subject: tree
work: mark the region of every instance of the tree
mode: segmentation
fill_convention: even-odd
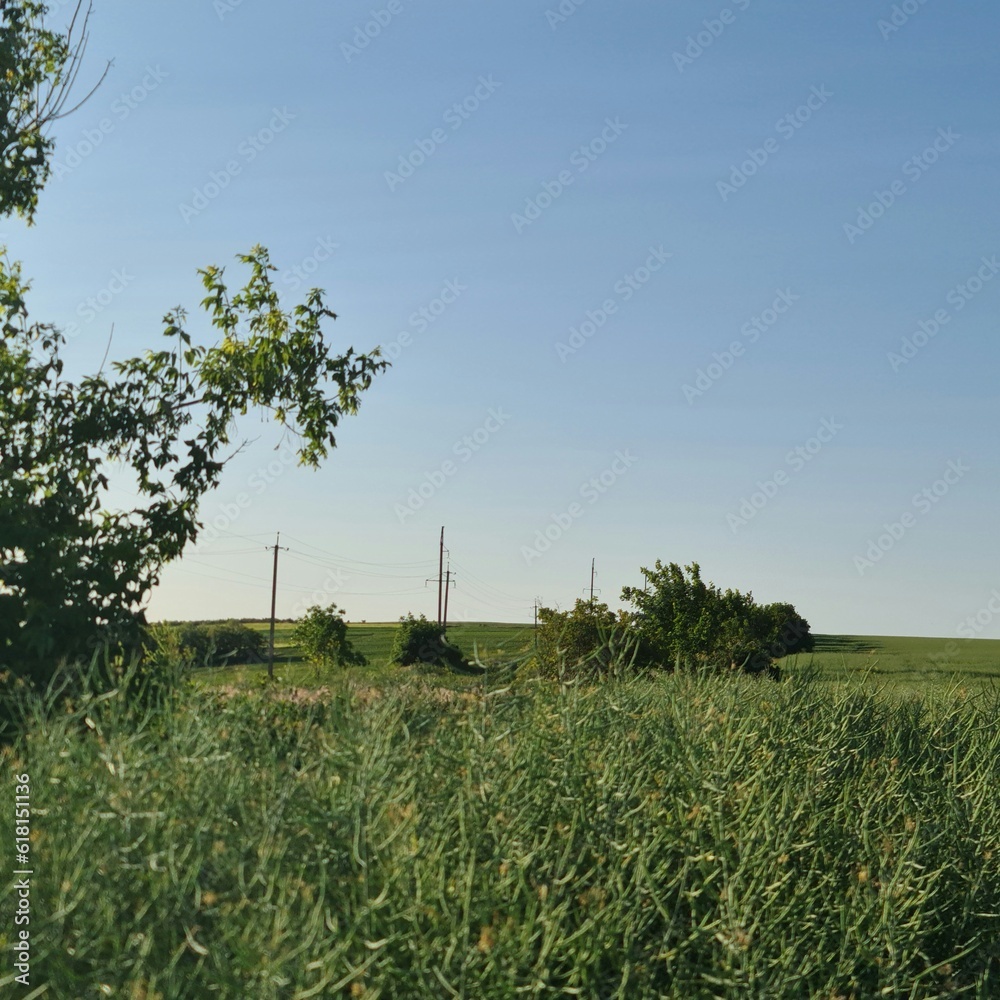
[[[326,608],[317,605],[310,607],[292,632],[292,639],[313,663],[323,667],[334,665],[338,666],[363,665],[366,661],[364,656],[356,650],[347,637],[348,627],[341,610],[333,603]]]
[[[76,109],[67,105],[85,53],[90,8],[77,3],[65,35],[44,28],[45,5],[37,2],[0,3],[0,217],[16,213],[32,223],[39,193],[49,176],[52,141],[45,131],[51,123]],[[90,94],[107,74],[107,67]]]
[[[343,416],[357,413],[361,395],[387,364],[378,353],[333,352],[322,327],[336,318],[317,288],[289,312],[281,307],[266,249],[258,246],[238,259],[250,270],[246,286],[231,295],[221,268],[211,266],[200,271],[207,294],[202,303],[221,339],[212,346],[196,345],[185,329],[186,314],[179,307],[164,317],[165,345],[74,382],[64,378],[60,349],[65,339],[52,325],[29,322],[21,268],[0,254],[0,666],[35,680],[46,680],[59,661],[86,660],[98,650],[137,650],[144,621],[142,609],[163,568],[197,538],[199,503],[218,484],[226,463],[240,448],[231,446],[237,419],[253,407],[267,412],[296,439],[300,464],[316,468],[336,444],[334,430]],[[40,28],[43,5],[26,3],[4,13],[3,59],[18,70],[0,77],[0,107],[6,109],[5,151],[0,169],[1,214],[17,212],[32,218],[51,147],[40,135],[39,108],[25,110],[32,89],[61,87],[73,50],[67,36],[61,40]],[[130,510],[117,510],[107,502],[110,472],[131,474],[139,499]]]
[[[641,569],[649,588],[624,587],[622,594],[623,600],[634,605],[637,625],[647,641],[666,664],[692,664],[714,653],[718,642],[718,607],[721,596],[716,587],[701,580],[700,566],[696,563],[682,569],[678,564],[663,565],[658,559],[653,570]]]
[[[796,614],[793,605],[781,604],[762,606],[757,604],[751,594],[729,589],[724,591],[703,579],[697,562],[685,567],[672,563],[665,565],[658,560],[652,570],[642,569],[647,583],[645,588],[625,587],[621,598],[635,606],[634,621],[653,654],[664,664],[679,667],[713,667],[719,669],[741,669],[754,673],[767,672],[774,676],[773,659],[790,651],[783,643],[786,628],[792,628],[801,640],[808,635],[808,624]]]
[[[769,619],[771,640],[769,648],[770,654],[776,658],[811,651],[815,648],[815,640],[811,633],[809,622],[800,615],[791,603],[775,603],[764,607],[763,611]]]

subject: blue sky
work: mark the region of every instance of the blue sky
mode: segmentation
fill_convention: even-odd
[[[217,262],[239,284],[237,255],[259,241],[269,248],[289,305],[317,284],[340,316],[331,333],[361,351],[381,344],[395,361],[339,432],[339,447],[318,473],[295,467],[274,428],[251,416],[240,430],[252,442],[202,509],[211,532],[165,575],[148,611],[152,618],[262,616],[269,610],[270,542],[283,532],[278,613],[292,616],[309,603],[337,601],[352,619],[391,620],[408,611],[436,613],[436,548],[442,524],[456,577],[449,608],[451,619],[530,621],[534,599],[566,607],[584,593],[596,557],[598,588],[613,607],[644,564],[699,561],[705,577],[768,601],[791,600],[819,632],[953,636],[970,615],[986,637],[1000,637],[997,546],[997,303],[1000,297],[996,7],[982,2],[804,4],[781,0],[609,4],[514,0],[502,5],[460,5],[421,0],[278,4],[193,0],[154,5],[98,0],[92,24],[89,75],[113,58],[107,81],[84,108],[58,125],[55,171],[32,230],[9,221],[6,239],[33,279],[32,312],[69,330],[68,369],[79,374],[98,367],[114,323],[113,357],[155,346],[168,308],[187,305],[192,332],[208,339],[196,269]]]

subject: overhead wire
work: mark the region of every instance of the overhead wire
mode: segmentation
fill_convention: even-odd
[[[336,560],[355,563],[359,565],[372,566],[380,568],[414,568],[420,566],[426,566],[429,560],[423,560],[405,563],[376,563],[353,559],[333,553],[305,540],[284,533],[283,537],[297,542],[302,545]]]

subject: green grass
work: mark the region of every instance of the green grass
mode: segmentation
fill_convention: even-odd
[[[825,679],[841,681],[863,679],[868,683],[917,692],[933,687],[968,686],[978,689],[1000,680],[1000,640],[954,640],[935,638],[868,636],[834,636],[822,635],[817,638],[815,653],[794,658],[796,667],[811,663]]]
[[[206,687],[187,687],[171,708],[148,714],[115,696],[37,718],[26,740],[4,751],[4,773],[30,773],[32,816],[32,995],[89,1000],[106,996],[149,1000],[463,997],[490,1000],[536,997],[823,1000],[1000,996],[1000,701],[980,695],[885,698],[851,684],[677,675],[590,687],[522,681],[496,691],[486,679],[459,693],[410,675],[410,682],[379,690],[346,678],[333,695],[311,702],[286,690],[227,696]],[[10,915],[17,899],[12,877],[0,893],[0,908]],[[3,809],[0,836],[12,844],[12,808]],[[8,916],[0,925],[4,953],[14,926]],[[6,962],[0,986],[12,984]]]

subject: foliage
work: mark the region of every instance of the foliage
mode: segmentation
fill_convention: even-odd
[[[257,663],[262,661],[266,646],[263,633],[234,620],[208,624],[185,623],[160,629],[173,635],[179,655],[195,666],[216,666],[231,663]]]
[[[365,664],[365,658],[351,643],[347,636],[348,627],[341,610],[331,603],[327,608],[315,606],[310,607],[292,632],[291,639],[310,660],[320,666],[360,666]]]
[[[200,270],[207,294],[202,304],[221,340],[212,346],[196,345],[185,328],[186,313],[178,307],[164,318],[165,345],[73,382],[64,377],[60,350],[65,338],[51,325],[28,322],[27,287],[18,265],[0,257],[0,520],[0,665],[42,683],[60,661],[85,661],[102,649],[128,656],[139,647],[143,623],[142,608],[164,567],[199,535],[199,502],[219,483],[238,418],[252,408],[265,411],[297,438],[300,464],[316,468],[335,445],[334,429],[344,415],[354,414],[374,375],[387,366],[378,353],[333,352],[323,330],[324,321],[336,319],[317,288],[289,313],[281,307],[267,251],[258,246],[238,259],[250,270],[246,286],[231,294],[219,267]],[[67,74],[76,54],[69,34],[61,39],[40,27],[44,6],[30,3],[3,8],[5,32],[0,48],[7,75],[0,74],[0,105],[6,108],[3,158],[0,162],[0,216],[14,212],[32,216],[51,150],[42,125],[61,109]],[[139,499],[131,510],[114,509],[107,495],[111,470],[132,479]]]
[[[0,218],[15,213],[32,222],[39,193],[50,174],[49,160],[54,141],[46,134],[47,126],[66,113],[65,107],[85,45],[88,12],[81,17],[79,5],[67,34],[60,34],[44,28],[45,4],[29,1],[0,3]],[[76,25],[80,23],[82,38],[76,35]]]
[[[215,692],[182,692],[177,711],[152,725],[120,698],[95,699],[39,720],[5,761],[10,774],[30,773],[33,818],[32,911],[50,916],[31,942],[32,987],[53,997],[246,998],[457,995],[492,1000],[524,996],[748,998],[996,997],[1000,989],[1000,711],[996,699],[891,699],[848,685],[775,684],[681,673],[592,686],[535,684],[529,694],[471,689],[461,696],[418,682],[353,699],[344,693],[312,704],[293,692],[232,698]],[[0,909],[15,910],[17,879],[0,885]],[[13,810],[0,815],[0,836],[13,843]]]
[[[652,653],[665,664],[680,667],[740,668],[756,674],[765,671],[774,674],[773,658],[810,648],[809,625],[790,604],[758,605],[750,594],[728,589],[724,591],[701,578],[700,567],[695,563],[683,568],[676,563],[664,564],[657,560],[653,569],[642,569],[647,584],[645,588],[625,587],[622,598],[635,606],[634,621]]]
[[[409,612],[406,617],[400,619],[400,624],[394,635],[390,658],[391,662],[404,666],[422,663],[455,668],[462,668],[466,666],[462,652],[447,641],[444,629],[435,622],[429,622],[423,614],[416,618]]]
[[[617,615],[605,604],[578,599],[572,610],[563,612],[545,607],[538,608],[537,647],[535,657],[540,673],[549,676],[570,676],[581,673],[605,673],[615,665],[634,664],[637,652],[635,631],[624,614]]]
[[[771,637],[768,651],[774,658],[814,651],[815,640],[811,633],[810,625],[796,610],[792,604],[784,603],[774,603],[763,607],[762,611],[766,616],[769,624]]]

